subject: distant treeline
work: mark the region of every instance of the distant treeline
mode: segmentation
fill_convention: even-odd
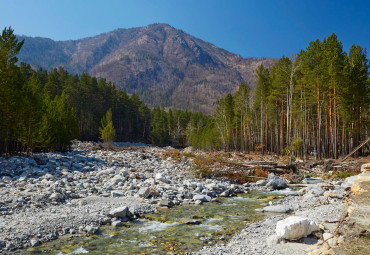
[[[152,143],[153,145],[182,147],[189,146],[205,150],[233,150],[245,152],[256,151],[304,156],[313,153],[321,157],[337,157],[348,153],[369,135],[369,68],[366,49],[353,45],[348,54],[343,51],[341,43],[334,34],[321,41],[312,41],[307,48],[291,59],[283,56],[272,68],[258,67],[256,74],[257,87],[253,93],[247,84],[241,84],[235,95],[228,94],[218,101],[214,115],[210,116],[199,113],[178,110],[150,109],[140,101],[137,95],[128,95],[104,79],[97,79],[85,73],[80,76],[70,74],[62,68],[48,72],[42,69],[34,70],[27,64],[21,63],[18,67],[16,56],[24,42],[18,42],[12,29],[4,29],[0,39],[0,153],[29,152],[37,150],[68,150],[72,139],[91,140],[100,140],[99,128],[103,117],[111,108],[116,140]]]

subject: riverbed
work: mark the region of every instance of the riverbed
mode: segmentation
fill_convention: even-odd
[[[219,198],[218,202],[206,203],[198,205],[193,204],[183,205],[169,209],[160,208],[156,213],[147,214],[142,218],[125,223],[122,227],[103,227],[97,235],[93,235],[73,238],[69,236],[42,246],[30,248],[19,253],[22,254],[76,254],[80,253],[99,254],[167,254],[171,252],[178,254],[200,250],[205,245],[211,245],[225,243],[234,235],[239,232],[245,227],[247,223],[261,221],[267,214],[254,210],[282,197],[276,193],[262,192],[253,192],[229,198]]]

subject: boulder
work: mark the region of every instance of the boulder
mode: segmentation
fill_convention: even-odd
[[[291,240],[299,239],[303,237],[305,237],[315,231],[319,231],[320,229],[318,224],[312,220],[306,218],[295,216],[291,216],[287,218],[278,222],[277,223],[276,228],[276,232],[279,238],[281,238]]]
[[[125,207],[120,207],[110,210],[110,213],[109,211],[108,216],[113,217],[123,218],[127,216],[129,209],[127,206],[123,206]]]
[[[284,213],[287,213],[291,211],[292,210],[288,207],[280,205],[276,205],[274,206],[268,206],[263,208],[262,211],[265,212]]]
[[[272,187],[274,189],[283,189],[288,187],[287,183],[285,179],[278,176],[276,176],[272,173],[271,172],[268,176],[268,181],[266,185],[267,186]]]
[[[155,180],[158,181],[165,182],[163,183],[168,183],[168,181],[166,177],[161,173],[157,173],[155,176]]]

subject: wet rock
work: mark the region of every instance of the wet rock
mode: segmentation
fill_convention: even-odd
[[[280,205],[276,205],[274,206],[268,206],[263,208],[262,211],[265,212],[284,213],[287,213],[291,211],[291,209],[289,207]]]
[[[320,229],[317,223],[307,218],[304,218],[296,216],[291,216],[283,220],[277,222],[276,228],[276,232],[279,237],[282,238],[290,240],[301,239],[299,238],[305,237],[310,234],[314,231],[319,231]]]
[[[201,221],[194,219],[180,219],[179,223],[182,224],[194,225],[198,225],[202,223]]]
[[[99,227],[97,226],[91,225],[87,225],[85,229],[87,233],[91,234],[95,234],[99,231]]]

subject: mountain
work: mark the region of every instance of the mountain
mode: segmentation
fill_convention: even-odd
[[[268,66],[272,65],[276,60],[271,58],[243,58],[218,47],[165,24],[155,24],[144,27],[125,29],[119,29],[92,37],[67,41],[55,41],[45,38],[19,36],[26,39],[18,60],[31,64],[35,68],[41,67],[49,70],[56,67],[62,66],[71,73],[80,74],[84,72],[97,77],[101,77],[113,82],[128,93],[137,93],[144,102],[151,106],[161,106],[200,111],[207,113],[211,113],[217,100],[229,92],[235,92],[240,83],[245,82],[254,87],[254,70],[261,64]]]

